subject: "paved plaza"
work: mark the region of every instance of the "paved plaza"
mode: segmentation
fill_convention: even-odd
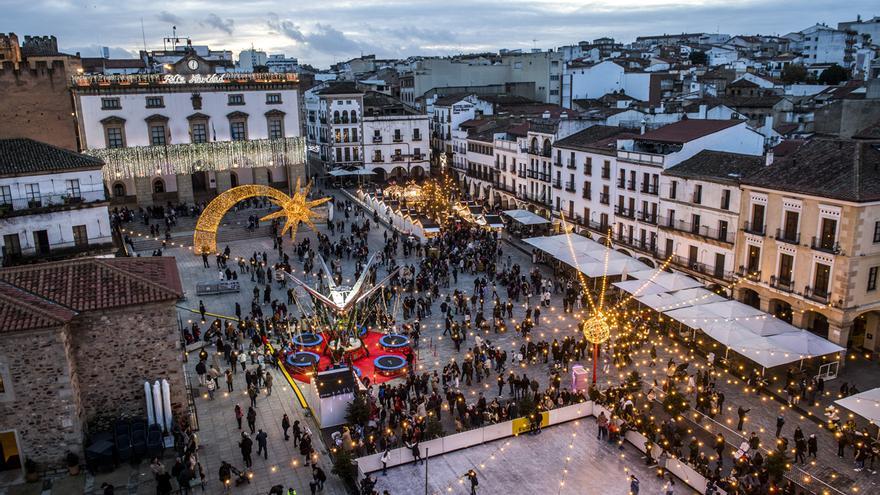
[[[721,371],[717,381],[727,398],[723,413],[713,419],[701,418],[690,426],[703,436],[723,432],[731,457],[740,440],[734,430],[738,405],[751,409],[745,431],[758,431],[764,449],[773,448],[777,412],[787,419],[782,435],[790,436],[795,426],[800,425],[808,437],[814,431],[819,437],[820,459],[794,469],[791,473],[805,485],[837,493],[876,492],[876,476],[867,471],[853,472],[852,450],[848,448],[846,460],[836,457],[836,440],[818,424],[773,398],[747,393],[738,378]],[[237,490],[241,493],[265,492],[276,483],[294,487],[301,493],[307,493],[311,470],[293,462],[301,458],[291,442],[283,442],[280,425],[282,413],[311,426],[321,464],[330,477],[324,493],[342,493],[342,488],[331,472],[326,447],[319,443],[315,423],[307,418],[281,375],[275,371],[276,385],[272,397],[259,397],[257,426],[269,433],[269,460],[256,459],[252,486]],[[498,486],[498,493],[528,483],[530,493],[556,490],[562,463],[541,452],[561,452],[567,445],[567,432],[585,428],[594,421],[588,418],[579,427],[567,425],[547,429],[542,436],[514,438],[506,462],[481,468],[481,491]],[[196,400],[200,426],[201,459],[209,475],[209,486],[219,487],[215,473],[221,459],[242,466],[237,446],[238,433],[233,414],[234,403],[247,404],[242,373],[237,374],[234,394],[219,393],[213,401],[207,399],[203,388]],[[576,484],[600,479],[609,493],[626,493],[623,468],[640,469],[634,458],[636,451],[627,447],[625,461],[589,442],[576,443],[573,462]],[[455,351],[453,343],[442,336],[442,318],[435,302],[432,314],[424,319],[419,354],[419,371],[438,372],[453,358],[460,362],[473,340],[464,341],[461,354]],[[252,213],[263,214],[265,210],[246,210],[230,214],[218,244],[221,248],[228,244],[234,257],[250,257],[254,251],[268,253],[270,262],[277,261],[271,240],[263,230],[251,234],[244,231],[241,219]],[[437,467],[428,478],[431,494],[439,491],[494,447],[486,444],[431,460]],[[201,259],[185,247],[170,247],[162,254],[176,257],[188,299],[181,305],[196,309],[199,299],[195,294],[196,283],[217,280],[217,268],[204,269]],[[532,331],[532,340],[550,340],[576,335],[580,314],[562,314],[561,296],[553,294],[553,304],[544,311],[539,325]],[[666,336],[654,333],[651,338],[658,351],[658,364],[672,358],[679,362],[690,362],[692,370],[705,367],[705,358]],[[648,368],[648,345],[641,348],[633,366],[621,369],[605,365],[599,374],[605,384],[616,382],[632,369],[640,369],[647,385],[664,377],[665,367]],[[240,293],[202,297],[208,312],[232,315],[235,301],[248,308],[253,283],[245,275]],[[876,364],[859,359],[847,364],[837,381],[828,382],[828,390],[835,390],[841,381],[868,383],[878,375]],[[404,466],[395,469],[378,487],[393,493],[420,493],[409,485],[415,477],[415,467]],[[482,382],[460,387],[475,401],[481,391],[489,400],[497,395],[494,374]],[[485,335],[492,344],[513,351],[520,349],[521,336],[515,332]],[[503,258],[509,256],[527,272],[532,268],[528,252],[505,241]],[[519,371],[539,381],[542,389],[548,385],[548,364],[521,364]],[[382,248],[384,227],[370,230],[368,241],[372,251]],[[458,276],[458,288],[470,293],[475,275],[463,273]],[[147,255],[160,244],[154,241],[135,241],[140,254]],[[189,245],[186,218],[172,239]],[[642,493],[657,493],[651,486],[653,476],[644,471]],[[515,307],[512,324],[523,319],[526,305]],[[354,271],[354,260],[344,260],[343,274],[350,277]],[[398,262],[417,266],[419,259],[399,255]],[[315,234],[301,227],[297,241],[309,236],[315,244]],[[614,476],[598,475],[608,464],[616,467]],[[454,430],[448,414],[442,423],[447,434]],[[570,386],[570,375],[564,372],[562,386]],[[457,287],[441,288],[441,296],[445,296]],[[542,266],[545,277],[553,277],[548,267]],[[193,383],[195,359],[189,363]],[[181,312],[185,325],[192,314]],[[826,406],[832,397],[821,399]],[[682,482],[675,493],[683,492]],[[144,228],[129,223],[128,228]],[[319,228],[327,235],[322,223]],[[503,301],[506,295],[499,289]]]

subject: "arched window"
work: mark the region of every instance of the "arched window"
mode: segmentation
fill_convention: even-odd
[[[340,122],[340,114],[338,110],[336,111],[334,111],[334,122],[335,124],[339,124]]]
[[[538,149],[538,142],[536,137],[533,137],[532,142],[531,140],[530,150],[534,153],[536,153]]]
[[[543,146],[543,154],[546,156],[550,156],[551,152],[551,144],[549,139],[545,139]]]
[[[126,191],[125,186],[122,182],[118,182],[113,185],[113,196],[117,198],[122,198],[126,196]]]
[[[351,113],[351,123],[357,123],[357,112],[356,110],[352,110]]]
[[[153,193],[164,193],[165,191],[165,185],[164,181],[160,178],[158,178],[153,181]]]
[[[230,174],[230,181],[231,187],[237,187],[239,184],[238,176],[237,176],[236,172],[232,171]]]
[[[343,110],[342,115],[342,123],[348,123],[349,119],[348,112],[347,110]]]

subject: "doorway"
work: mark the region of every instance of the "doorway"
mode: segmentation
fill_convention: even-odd
[[[45,255],[49,253],[50,248],[48,238],[48,234],[46,230],[33,231],[33,236],[35,251],[36,254],[41,255]]]
[[[13,481],[19,476],[22,465],[21,456],[18,446],[15,431],[0,432],[0,482]]]

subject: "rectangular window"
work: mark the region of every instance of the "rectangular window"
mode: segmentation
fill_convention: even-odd
[[[124,145],[123,140],[122,129],[118,127],[107,127],[107,148],[122,148]]]
[[[830,278],[830,266],[822,263],[816,263],[813,293],[818,296],[822,297],[826,297],[828,293]]]
[[[164,108],[164,98],[161,96],[147,96],[146,99],[146,108]]]
[[[12,205],[12,201],[11,188],[10,186],[0,186],[0,205]]]
[[[66,192],[69,197],[74,198],[81,198],[81,193],[80,184],[78,179],[70,179],[65,181],[66,183]]]
[[[269,120],[269,139],[278,139],[283,138],[283,128],[281,119],[274,118]]]
[[[727,189],[722,190],[721,202],[721,206],[720,204],[721,209],[728,210],[730,206],[730,203],[731,191]]]
[[[112,98],[101,98],[101,106],[102,110],[117,110],[121,108],[120,98],[116,97]]]
[[[281,94],[279,93],[268,93],[266,96],[266,104],[280,104],[282,103]]]
[[[587,157],[584,164],[584,174],[588,176],[592,176],[592,159],[591,157]],[[880,222],[877,223],[880,224]]]
[[[836,239],[836,233],[837,221],[829,218],[823,218],[821,221],[821,227],[820,248],[829,250],[834,248]]]
[[[231,139],[234,141],[242,141],[247,139],[245,123],[240,121],[230,123]]]
[[[677,193],[677,181],[672,181],[670,185],[670,189],[669,198],[672,199],[676,199]]]
[[[192,123],[192,143],[204,143],[208,142],[207,136],[207,128],[205,123],[198,122],[200,123]]]
[[[785,285],[790,285],[792,276],[794,257],[788,254],[780,253],[778,277],[779,282]]]
[[[753,206],[751,224],[751,232],[764,233],[764,217],[765,209],[764,205],[754,204]]]
[[[611,169],[610,165],[610,161],[606,160],[605,160],[603,164],[602,173],[602,178],[605,179],[610,179],[610,173]]]
[[[228,105],[244,105],[245,103],[243,94],[232,94],[228,95]]]
[[[699,184],[695,185],[695,186],[693,198],[693,203],[697,204],[701,204],[702,198],[702,185]]]
[[[867,285],[867,291],[872,291],[876,290],[877,286],[878,270],[880,270],[880,267],[876,266],[869,268],[868,280]]]
[[[421,139],[420,129],[417,128],[413,130],[413,140],[415,140],[417,141]]]
[[[157,125],[150,125],[150,137],[152,145],[166,145],[166,130],[165,125],[159,124]]]
[[[37,207],[41,206],[41,202],[40,189],[39,184],[25,184],[26,199],[27,198],[29,207]]]
[[[86,225],[75,225],[72,229],[73,233],[74,243],[77,247],[83,247],[88,246],[88,242],[87,229]]]
[[[21,254],[21,250],[19,234],[15,233],[16,234],[10,234],[4,235],[4,245],[3,243],[4,256],[16,256]]]
[[[760,247],[753,245],[749,245],[748,248],[747,265],[747,269],[750,274],[760,273]]]
[[[873,243],[880,243],[880,221],[875,221],[875,223],[873,235]]]

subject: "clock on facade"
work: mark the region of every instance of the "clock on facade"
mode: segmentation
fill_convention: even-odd
[[[199,64],[197,60],[193,59],[192,59],[188,61],[187,65],[189,69],[194,71],[198,69],[199,68]]]

